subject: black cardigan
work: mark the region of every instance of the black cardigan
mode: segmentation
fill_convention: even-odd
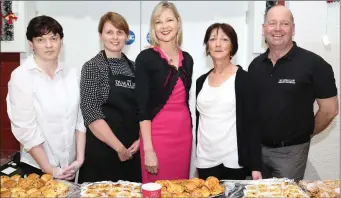
[[[138,121],[148,120],[152,120],[163,107],[166,103],[171,94],[178,79],[180,77],[184,84],[186,92],[186,99],[188,110],[189,108],[189,93],[192,82],[193,60],[190,54],[184,51],[182,51],[184,58],[182,62],[182,66],[177,69],[173,66],[170,66],[166,60],[156,51],[151,47],[140,52],[135,61],[136,69],[135,77],[136,83],[135,89],[138,109]]]
[[[260,171],[261,169],[262,158],[261,154],[260,133],[257,118],[257,96],[254,88],[248,73],[244,71],[242,67],[238,65],[239,69],[237,70],[235,82],[236,111],[236,120],[237,140],[239,163],[241,166],[245,167],[250,171]],[[197,98],[208,75],[213,69],[207,73],[199,77],[196,82],[196,98]],[[196,108],[196,138],[198,131],[199,118],[200,114]]]

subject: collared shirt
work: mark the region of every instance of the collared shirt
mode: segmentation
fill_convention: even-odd
[[[269,49],[264,53],[253,60],[249,67],[248,71],[254,79],[258,87],[260,116],[262,129],[262,136],[263,142],[275,142],[304,140],[309,139],[314,129],[314,116],[313,105],[316,98],[320,99],[333,97],[337,95],[337,90],[333,71],[331,65],[326,62],[321,56],[297,46],[295,41],[293,46],[287,54],[281,57],[274,66],[268,57]]]
[[[11,122],[11,128],[16,139],[22,144],[21,161],[37,168],[41,168],[39,166],[28,152],[33,147],[43,143],[43,147],[47,155],[50,164],[54,166],[66,166],[76,159],[76,148],[75,131],[85,132],[83,118],[80,109],[80,96],[79,83],[80,75],[77,69],[71,68],[64,68],[59,64],[55,72],[54,78],[52,79],[40,69],[38,68],[32,54],[26,61],[12,72],[10,80],[8,84],[7,107],[8,116]]]

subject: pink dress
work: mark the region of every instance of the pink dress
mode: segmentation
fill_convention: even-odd
[[[158,159],[159,170],[156,175],[149,174],[146,170],[144,164],[144,154],[143,149],[139,150],[141,154],[142,178],[142,183],[155,182],[153,181],[160,180],[189,179],[192,142],[192,136],[191,117],[186,102],[186,90],[181,78],[178,78],[177,82],[167,102],[161,110],[152,121],[151,132],[151,136],[154,149]],[[158,48],[153,48],[160,53],[161,57],[167,59],[163,52]],[[183,56],[180,50],[179,67],[181,67]],[[143,148],[143,142],[141,137],[140,147]]]

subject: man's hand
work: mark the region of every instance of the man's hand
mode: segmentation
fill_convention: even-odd
[[[262,175],[260,171],[252,171],[252,178],[253,180],[257,180],[262,179]]]

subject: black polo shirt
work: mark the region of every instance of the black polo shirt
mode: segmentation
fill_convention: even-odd
[[[309,141],[314,129],[314,119],[313,105],[316,98],[329,98],[337,95],[337,90],[333,71],[331,65],[318,55],[314,53],[299,47],[293,41],[294,45],[290,51],[273,65],[271,61],[268,57],[269,49],[264,53],[254,59],[251,63],[248,70],[255,82],[257,86],[259,109],[260,116],[259,118],[262,130],[262,141],[264,144],[285,142],[300,141],[303,143]]]

